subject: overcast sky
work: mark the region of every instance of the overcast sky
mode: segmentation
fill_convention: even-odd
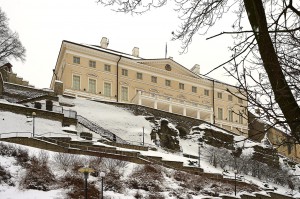
[[[227,60],[230,55],[228,51],[228,47],[232,42],[229,36],[221,36],[211,40],[206,40],[207,37],[228,30],[232,24],[232,20],[223,19],[216,28],[212,29],[207,35],[197,35],[193,38],[193,42],[186,54],[180,55],[179,53],[181,45],[180,41],[171,41],[171,32],[177,29],[181,22],[177,17],[177,13],[173,10],[175,6],[169,5],[156,9],[143,15],[133,16],[129,14],[119,13],[112,11],[110,7],[105,7],[92,0],[0,0],[0,5],[2,9],[7,15],[11,29],[18,32],[21,41],[27,50],[26,55],[26,62],[22,62],[10,61],[13,65],[13,71],[38,88],[49,88],[52,75],[52,71],[55,67],[56,62],[62,40],[66,40],[79,43],[99,45],[101,38],[105,36],[110,40],[108,48],[130,54],[133,47],[139,47],[140,51],[140,56],[144,58],[164,58],[166,41],[168,44],[168,57],[172,56],[174,60],[189,69],[196,64],[200,64],[200,70],[201,74],[205,74],[213,68]],[[209,75],[225,82],[227,79],[223,70],[219,70]]]

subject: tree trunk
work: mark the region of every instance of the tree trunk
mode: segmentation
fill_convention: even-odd
[[[244,0],[245,7],[248,17],[250,23],[254,32],[257,42],[262,61],[270,82],[272,89],[274,93],[275,99],[279,106],[291,130],[292,136],[300,143],[300,108],[297,103],[287,83],[281,67],[271,39],[268,30],[265,12],[263,7],[262,0]]]

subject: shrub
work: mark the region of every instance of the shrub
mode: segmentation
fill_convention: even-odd
[[[10,171],[6,171],[0,164],[0,184],[4,182],[5,183],[9,185],[10,186],[15,186],[15,185],[11,180],[12,177],[10,173],[8,172]]]
[[[68,189],[67,196],[68,199],[75,199],[84,198],[84,178],[80,175],[72,174],[68,173],[60,179],[60,182],[63,188]],[[88,189],[88,198],[91,199],[97,199],[100,197],[100,193],[96,186],[94,182],[89,182],[89,180],[87,185]]]
[[[12,156],[16,156],[16,152],[17,150],[15,146],[2,143],[0,143],[0,155],[2,156],[6,156],[10,157]]]
[[[19,146],[16,150],[15,154],[14,154],[16,158],[18,164],[22,166],[26,166],[27,162],[30,160],[28,152],[28,150],[20,147]]]
[[[107,173],[105,177],[105,181],[104,186],[105,184],[105,190],[110,191],[119,192],[117,193],[122,193],[124,189],[124,183],[122,179],[121,181],[121,175],[118,173],[108,172],[110,173]]]
[[[67,169],[71,169],[71,168],[75,163],[77,159],[78,161],[78,156],[72,154],[62,153],[56,153],[53,157],[54,162],[55,162],[60,169],[65,171],[65,172],[69,170]]]
[[[51,186],[55,184],[56,180],[48,165],[48,159],[42,159],[45,160],[41,162],[40,159],[35,156],[31,156],[29,163],[26,166],[26,172],[22,179],[20,184],[23,188],[28,189],[33,189],[46,191],[50,190]]]
[[[144,165],[136,169],[131,175],[128,181],[128,184],[129,188],[136,189],[142,189],[146,191],[155,192],[159,192],[163,191],[163,188],[162,184],[164,179],[161,170],[161,168],[157,166],[148,165]]]

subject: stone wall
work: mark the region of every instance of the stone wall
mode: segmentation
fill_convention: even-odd
[[[36,113],[36,117],[58,121],[59,121],[64,125],[77,125],[77,119],[71,118],[66,118],[65,119],[64,114],[48,111],[37,109],[26,107],[21,105],[17,105],[5,103],[0,103],[0,110],[2,111],[6,111],[18,114],[29,116],[31,116],[34,111]]]
[[[189,129],[194,126],[197,126],[204,123],[214,126],[216,125],[214,125],[209,123],[205,121],[200,120],[190,117],[184,116],[177,114],[159,110],[157,109],[152,108],[134,104],[118,103],[114,102],[100,101],[102,103],[110,104],[119,107],[124,108],[131,111],[134,115],[153,116],[157,119],[159,118],[163,118],[168,119],[171,123],[176,124],[178,128],[179,126],[184,128]],[[225,129],[222,129],[225,131],[231,134],[233,133]],[[216,126],[217,127],[219,128],[221,127]]]

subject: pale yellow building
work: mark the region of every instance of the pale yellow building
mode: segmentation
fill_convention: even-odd
[[[247,103],[236,87],[211,79],[205,77],[200,75],[200,66],[196,65],[190,70],[179,64],[171,58],[155,59],[146,59],[139,57],[139,48],[133,47],[132,54],[128,54],[108,49],[108,39],[103,37],[99,45],[90,45],[80,44],[68,41],[63,41],[60,50],[51,83],[51,88],[54,88],[55,82],[63,82],[63,89],[65,94],[90,98],[98,100],[137,104],[202,120],[212,123],[239,134],[247,135],[248,131],[247,107]]]

